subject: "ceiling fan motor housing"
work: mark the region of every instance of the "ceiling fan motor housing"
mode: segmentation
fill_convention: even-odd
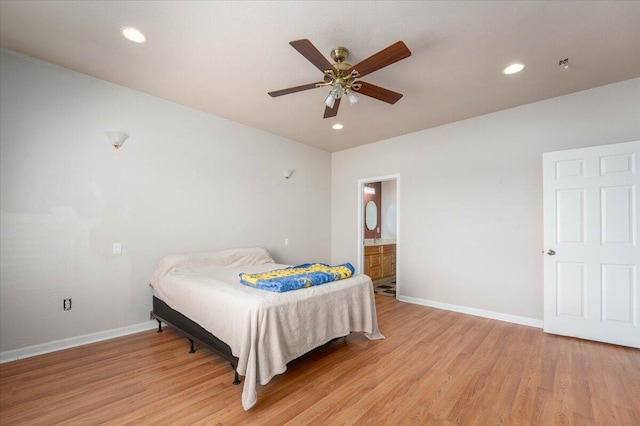
[[[343,47],[336,47],[331,51],[330,55],[333,60],[339,63],[345,61],[349,53],[347,48]]]
[[[351,65],[345,61],[348,56],[348,49],[344,47],[340,46],[333,49],[330,54],[331,57],[335,62],[333,66],[335,70],[329,70],[325,71],[325,77],[324,81],[333,85],[339,84],[343,89],[343,91],[348,91],[352,89],[358,90],[360,87],[352,87],[352,84],[357,75],[356,73],[347,73],[347,71],[351,69]]]

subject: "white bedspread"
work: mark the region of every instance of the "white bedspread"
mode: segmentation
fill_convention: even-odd
[[[288,362],[337,337],[345,336],[352,332],[364,332],[369,339],[385,338],[379,333],[372,282],[367,275],[356,275],[351,278],[308,288],[281,293],[274,293],[242,285],[239,281],[239,272],[256,273],[282,268],[289,265],[276,264],[265,249],[251,248],[168,256],[161,261],[151,280],[151,284],[163,301],[195,322],[230,346],[233,355],[239,358],[237,372],[245,377],[242,398],[243,409],[249,410],[257,401],[256,384],[266,385],[274,375],[284,373]]]

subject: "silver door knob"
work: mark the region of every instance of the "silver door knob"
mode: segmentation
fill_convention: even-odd
[[[557,253],[553,250],[551,249],[550,248],[547,252],[548,255],[552,256],[556,254]]]

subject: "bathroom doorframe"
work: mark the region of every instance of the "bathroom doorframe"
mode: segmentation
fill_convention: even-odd
[[[400,233],[401,201],[400,178],[400,174],[393,174],[381,176],[358,179],[358,213],[357,217],[358,229],[357,256],[358,261],[357,270],[360,273],[364,273],[364,217],[363,212],[364,188],[365,184],[376,182],[392,181],[396,181],[396,275],[396,300],[399,297],[401,284],[399,263],[400,255]]]

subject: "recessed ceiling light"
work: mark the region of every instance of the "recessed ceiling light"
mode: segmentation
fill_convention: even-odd
[[[121,28],[121,33],[124,37],[133,42],[138,43],[146,43],[147,39],[146,35],[136,28],[129,26],[125,26]]]
[[[332,124],[332,128],[335,130],[339,130],[343,129],[344,126],[342,124],[338,123],[337,123],[333,125]]]
[[[524,65],[522,64],[517,63],[513,64],[504,69],[503,72],[505,74],[514,74],[519,72],[524,69]]]

